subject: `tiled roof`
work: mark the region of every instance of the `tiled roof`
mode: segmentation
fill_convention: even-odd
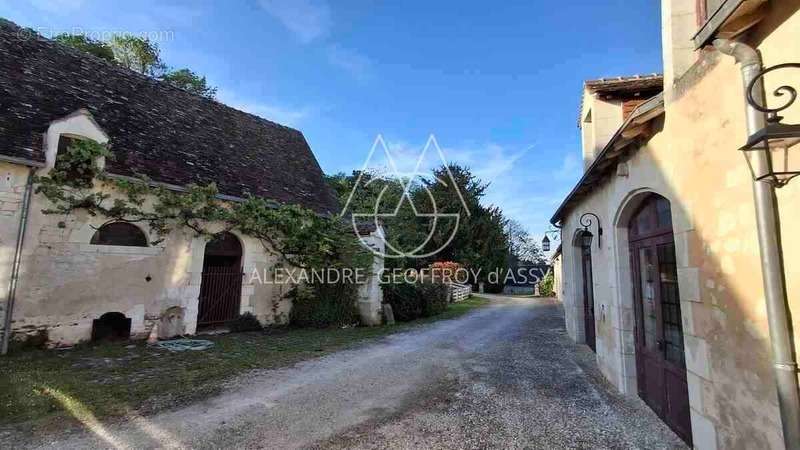
[[[158,182],[181,186],[215,182],[222,194],[236,197],[259,196],[282,203],[299,204],[321,213],[338,212],[338,203],[332,191],[326,184],[320,167],[301,132],[196,95],[90,55],[23,31],[13,23],[0,19],[0,156],[43,162],[42,136],[51,122],[84,108],[109,136],[115,158],[107,163],[109,173],[129,176],[143,174]]]
[[[659,74],[652,74],[648,75],[637,75],[624,77],[606,78],[584,81],[585,88],[594,93],[633,93],[641,91],[655,90],[659,91],[663,89],[663,76]]]
[[[650,74],[648,75],[637,75],[620,77],[604,78],[593,80],[588,80],[584,82],[584,90],[594,94],[617,97],[649,99],[658,93],[663,91],[663,76],[659,74]],[[584,101],[582,98],[579,110],[578,128],[582,128],[584,119]]]

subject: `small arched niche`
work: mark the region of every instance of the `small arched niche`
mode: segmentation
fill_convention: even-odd
[[[147,237],[143,231],[138,227],[127,222],[112,222],[102,226],[95,232],[90,241],[90,244],[95,245],[134,246],[135,247],[148,247]]]
[[[126,340],[130,338],[131,324],[132,320],[126,317],[123,313],[117,312],[106,312],[97,319],[93,320],[92,333],[91,341],[101,341],[106,340],[113,341]]]

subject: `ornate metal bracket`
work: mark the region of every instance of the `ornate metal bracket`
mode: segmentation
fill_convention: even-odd
[[[561,241],[561,226],[553,225],[556,229],[551,229],[544,232],[544,237],[542,243],[542,248],[545,252],[550,250],[550,240],[549,236],[551,236],[554,241]]]
[[[777,114],[791,107],[797,98],[798,94],[796,89],[792,86],[784,85],[777,88],[772,92],[775,97],[782,97],[787,94],[789,98],[785,103],[778,107],[774,108],[770,108],[766,105],[762,105],[757,102],[754,97],[754,90],[766,74],[777,70],[789,68],[800,69],[800,63],[783,63],[764,69],[752,79],[747,87],[747,101],[751,106],[757,110],[767,114],[767,121],[770,123],[778,123],[784,118]]]
[[[544,235],[550,237],[555,241],[560,241],[561,237],[561,231],[558,229],[552,229],[544,232]]]
[[[589,232],[589,228],[596,222],[597,226],[598,236],[597,240],[598,248],[602,248],[601,243],[601,237],[603,234],[603,230],[600,223],[600,218],[594,213],[589,212],[582,215],[579,220],[580,225],[584,227],[584,231]]]

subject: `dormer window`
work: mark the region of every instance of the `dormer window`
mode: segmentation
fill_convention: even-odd
[[[70,185],[74,187],[92,187],[92,172],[87,173],[79,167],[73,167],[70,161],[69,154],[71,149],[75,149],[76,146],[79,146],[84,139],[80,137],[62,134],[59,138],[57,149],[57,153],[54,168],[59,171],[63,172]]]
[[[87,110],[80,109],[60,119],[54,120],[49,126],[46,133],[45,142],[45,149],[46,167],[51,168],[55,167],[57,156],[65,153],[72,143],[82,140],[87,140],[96,142],[100,144],[107,144],[109,141],[109,137],[97,124]],[[102,169],[105,164],[105,157],[99,157],[96,161],[97,167]]]

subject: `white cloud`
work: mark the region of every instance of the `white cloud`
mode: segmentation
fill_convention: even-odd
[[[327,34],[332,24],[330,7],[325,0],[261,0],[260,5],[264,10],[277,19],[303,43],[309,43]]]
[[[341,47],[337,45],[333,45],[327,48],[327,55],[329,63],[336,67],[340,68],[351,74],[355,78],[360,81],[364,81],[371,77],[372,67],[372,60],[354,50]]]
[[[246,99],[231,91],[222,89],[216,94],[219,101],[229,106],[258,116],[276,123],[288,126],[296,126],[305,119],[312,115],[314,109],[307,107],[296,108],[283,105],[272,104]]]

